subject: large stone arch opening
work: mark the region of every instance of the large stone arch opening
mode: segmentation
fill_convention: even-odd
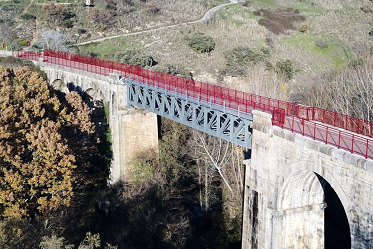
[[[66,94],[66,93],[70,92],[70,91],[67,85],[63,80],[59,79],[55,79],[51,84],[51,87],[56,90],[62,92]]]
[[[346,212],[341,200],[336,192],[328,181],[321,175],[309,169],[299,169],[287,176],[280,189],[277,201],[278,221],[278,227],[281,239],[279,248],[321,248],[332,249],[336,248],[340,249],[351,248],[351,243],[350,228]]]
[[[351,239],[350,228],[345,210],[342,203],[337,194],[329,183],[321,176],[315,173],[318,178],[323,189],[324,195],[324,202],[326,203],[326,207],[324,213],[324,222],[325,248],[328,249],[351,249]]]

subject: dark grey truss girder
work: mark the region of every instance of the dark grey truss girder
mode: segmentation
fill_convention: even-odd
[[[251,132],[252,114],[239,113],[237,110],[232,110],[224,107],[203,101],[163,89],[151,86],[129,79],[122,79],[127,85],[127,106],[133,106],[147,110],[161,116],[172,120],[209,134],[234,143],[249,149],[251,149]]]

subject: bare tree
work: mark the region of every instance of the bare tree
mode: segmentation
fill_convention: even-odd
[[[47,48],[52,50],[67,51],[66,41],[67,41],[64,35],[58,31],[54,30],[43,30],[40,32],[40,36],[41,44],[42,42],[44,48]]]
[[[7,43],[10,45],[12,50],[14,49],[15,43],[17,39],[18,38],[16,33],[14,29],[8,25],[4,24],[0,24],[0,35],[5,41]]]
[[[193,131],[192,137],[190,145],[194,148],[194,156],[197,163],[198,171],[198,182],[200,186],[199,198],[201,207],[204,206],[207,211],[211,202],[210,198],[213,198],[213,183],[218,176],[221,179],[228,193],[226,196],[230,201],[238,203],[242,197],[243,185],[243,172],[242,167],[243,153],[242,148],[231,143],[223,140],[198,131]]]
[[[373,120],[372,116],[373,114],[373,55],[367,55],[360,59],[355,61],[348,66],[340,70],[331,72],[314,79],[307,85],[308,87],[299,90],[301,97],[303,103],[313,106],[329,109],[349,115],[368,120]]]

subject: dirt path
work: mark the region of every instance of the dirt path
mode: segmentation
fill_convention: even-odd
[[[20,14],[16,17],[15,16],[15,20],[19,23],[15,29],[19,28],[22,24],[21,22],[23,21],[19,18],[27,12],[30,7],[35,1],[36,0],[31,0],[30,2]]]
[[[225,6],[238,3],[241,0],[231,0],[230,3],[226,3],[218,5],[212,8],[206,12],[202,18],[198,20],[181,23],[162,27],[146,30],[134,32],[123,34],[110,36],[92,40],[79,43],[73,45],[85,45],[98,42],[120,37],[124,37],[142,34],[153,32],[166,29],[178,27],[192,24],[199,23],[206,21],[212,18],[215,13],[220,9]]]

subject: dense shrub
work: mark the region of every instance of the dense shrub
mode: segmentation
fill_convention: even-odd
[[[202,33],[195,33],[188,38],[188,45],[193,49],[198,52],[203,53],[211,52],[215,47],[215,43],[212,37],[209,36]]]
[[[2,10],[6,12],[10,11],[21,12],[22,10],[22,6],[14,4],[5,4],[1,7],[2,9]]]
[[[270,49],[267,47],[263,47],[258,51],[252,50],[251,48],[243,46],[239,46],[241,47],[236,47],[231,50],[227,51],[224,53],[226,61],[226,73],[235,76],[244,75],[251,66],[253,64],[260,62],[267,62],[267,58],[270,57]]]
[[[85,29],[80,28],[77,30],[78,34],[86,34],[87,32],[87,30]]]
[[[157,65],[152,68],[152,70],[169,74],[179,76],[186,78],[189,78],[190,76],[190,72],[181,65],[174,65],[168,64],[164,66],[161,65]]]
[[[17,44],[21,46],[25,46],[23,47],[27,46],[27,41],[22,39],[18,39],[20,40],[17,40]]]
[[[299,32],[304,33],[308,31],[308,24],[307,23],[303,23],[299,28]]]
[[[373,36],[373,28],[369,31],[368,35],[369,33],[369,36]]]
[[[66,20],[62,22],[62,26],[68,29],[73,28],[74,24],[73,26],[73,21],[71,20]]]
[[[123,53],[118,54],[115,56],[116,60],[117,60],[123,63],[140,66],[143,67],[151,67],[157,64],[157,63],[153,58],[152,56],[147,55],[140,51],[136,50],[128,50]]]
[[[155,14],[159,13],[161,9],[160,8],[157,2],[155,1],[149,1],[151,2],[147,2],[146,5],[147,12],[154,14]]]
[[[22,19],[27,20],[34,20],[37,18],[35,16],[27,13],[25,15],[24,13],[21,17]]]
[[[107,0],[107,2],[105,8],[112,11],[116,11],[117,9],[117,4],[112,0]]]
[[[276,72],[281,75],[283,75],[286,79],[290,79],[293,77],[294,73],[294,67],[293,62],[289,59],[285,59],[287,60],[281,60],[276,63]]]

